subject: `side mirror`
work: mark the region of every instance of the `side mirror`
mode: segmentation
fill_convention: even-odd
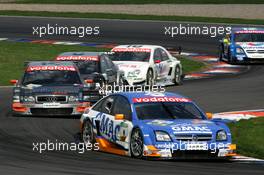
[[[124,120],[125,116],[124,118],[124,114],[115,114],[115,120]]]
[[[158,64],[159,63],[162,61],[158,59],[159,60],[155,60],[154,63]]]
[[[207,112],[206,115],[209,120],[211,120],[213,118],[213,114],[209,112]]]
[[[10,83],[14,85],[16,85],[18,82],[18,80],[10,80]]]

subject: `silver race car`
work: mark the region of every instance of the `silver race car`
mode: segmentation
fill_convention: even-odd
[[[84,112],[85,108],[89,106],[89,102],[85,102],[85,89],[83,81],[81,80],[79,72],[76,66],[73,62],[40,61],[36,62],[30,62],[27,64],[25,72],[21,80],[10,80],[15,86],[13,89],[13,93],[12,110],[15,115],[39,115],[43,116],[70,115],[79,115]]]

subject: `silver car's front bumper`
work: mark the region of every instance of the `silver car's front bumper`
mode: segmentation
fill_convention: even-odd
[[[88,106],[89,108],[89,103],[44,103],[40,104],[32,103],[13,103],[12,105],[12,109],[14,114],[24,115],[28,115],[47,116],[65,116],[70,115],[68,116],[75,115],[81,115]]]

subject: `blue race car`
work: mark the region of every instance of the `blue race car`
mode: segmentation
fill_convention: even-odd
[[[219,57],[220,61],[226,61],[232,64],[233,63],[253,63],[257,62],[257,63],[261,62],[264,63],[264,28],[232,28],[231,33],[226,35],[221,41],[220,39],[219,53]]]
[[[139,92],[123,92],[109,95],[100,100],[92,107],[86,110],[80,119],[81,123],[81,133],[84,144],[91,144],[96,145],[97,150],[116,154],[129,156],[137,158],[145,158],[150,157],[170,159],[173,158],[228,158],[234,155],[235,145],[231,143],[231,135],[230,131],[226,125],[220,121],[208,120],[213,116],[208,114],[203,113],[192,100],[177,94],[169,93]]]

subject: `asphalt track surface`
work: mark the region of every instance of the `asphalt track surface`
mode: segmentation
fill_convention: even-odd
[[[54,142],[74,142],[74,136],[78,130],[79,123],[77,119],[54,118],[37,118],[13,117],[10,113],[11,88],[0,88],[0,116],[1,120],[0,125],[0,174],[89,174],[148,174],[234,174],[263,174],[264,170],[264,164],[202,161],[154,161],[138,160],[120,156],[98,152],[91,152],[89,151],[84,154],[70,151],[64,152],[45,152],[41,154],[33,150],[32,142],[47,142],[48,139]],[[264,82],[263,76],[264,72],[263,66],[252,66],[251,71],[244,74],[214,79],[187,81],[183,86],[175,87],[172,86],[167,88],[168,91],[178,92],[194,99],[205,111],[216,112],[253,109],[263,108],[264,104],[263,98],[264,94],[263,88]],[[116,22],[104,20],[96,23],[105,23],[112,24],[111,32],[107,32],[107,38],[99,41],[106,42],[109,38],[109,42],[116,42],[120,43],[128,41],[133,42],[142,43],[147,41],[156,44],[165,42],[164,38],[152,35],[148,36],[149,33],[154,34],[154,23],[157,28],[164,23],[146,22],[136,22],[132,24],[125,21]],[[30,32],[27,34],[28,24],[33,25],[34,23],[55,22],[55,19],[7,18],[0,18],[0,37],[30,37]],[[198,40],[195,36],[184,38],[178,42],[182,42],[186,48],[196,47],[193,51],[202,52],[210,52],[215,53],[215,49],[216,39],[209,38],[204,40]],[[70,20],[62,19],[63,22],[76,24],[97,22],[93,20],[80,20],[76,19]],[[124,31],[123,27],[130,30],[130,33],[123,33],[119,35],[119,31]],[[174,43],[174,40],[170,42],[166,42],[166,45]],[[142,31],[138,32],[137,28],[141,28]],[[134,33],[133,27],[136,28]],[[66,40],[63,36],[61,39]]]
[[[175,35],[172,39],[168,34],[166,36],[164,27],[180,27],[180,25],[187,27],[189,26],[202,28],[207,26],[214,27],[228,27],[231,25],[218,24],[220,25],[212,24],[186,23],[151,21],[113,20],[95,19],[76,19],[68,18],[24,17],[14,17],[0,16],[0,33],[1,37],[14,38],[49,39],[53,39],[75,41],[86,41],[104,43],[133,44],[159,44],[165,46],[170,46],[175,47],[182,46],[184,51],[207,53],[216,53],[218,47],[217,42],[222,36],[212,37],[208,35]],[[69,27],[73,26],[77,27],[82,26],[90,26],[94,27],[96,26],[100,27],[100,34],[95,36],[91,35],[82,38],[75,35],[47,35],[40,37],[34,33],[34,36],[32,27],[36,28],[37,27],[47,26],[48,24],[51,26]]]

